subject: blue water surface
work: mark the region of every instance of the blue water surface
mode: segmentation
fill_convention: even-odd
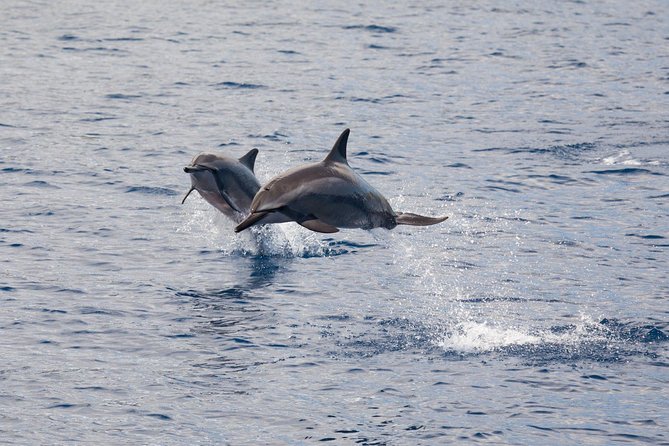
[[[669,444],[669,21],[669,3],[661,0],[544,2],[312,2],[72,2],[3,2],[0,15],[0,444],[350,444],[373,445],[503,444],[526,445]],[[399,210],[451,218],[438,226],[316,234],[293,224],[268,226],[257,235],[233,233],[234,224],[195,194],[180,204],[191,183],[182,169],[198,151],[217,151],[238,157],[257,146],[257,173],[262,182],[292,166],[320,160],[346,127],[350,127],[349,162]]]

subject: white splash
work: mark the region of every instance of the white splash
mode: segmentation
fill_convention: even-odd
[[[632,166],[636,167],[641,166],[658,166],[662,165],[662,162],[657,160],[646,160],[633,158],[629,150],[624,150],[619,153],[602,158],[601,162],[606,165],[615,165]]]
[[[438,343],[439,346],[446,350],[453,350],[466,353],[489,351],[513,345],[539,344],[543,339],[539,336],[531,335],[524,331],[510,327],[497,327],[489,325],[485,323],[465,322],[457,325],[453,332]]]
[[[208,249],[216,249],[227,255],[258,255],[288,257],[319,257],[339,254],[338,249],[333,249],[327,241],[321,239],[320,235],[292,223],[278,224],[254,227],[239,234],[234,232],[235,223],[202,200],[190,200],[193,204],[185,203],[183,211],[183,218],[180,225],[176,228],[177,232],[188,234],[191,238],[196,240]]]
[[[582,314],[579,320],[572,329],[562,332],[556,333],[548,329],[534,329],[511,326],[494,325],[487,322],[477,322],[469,321],[457,324],[453,330],[437,341],[437,345],[447,351],[454,351],[464,353],[479,353],[492,351],[514,346],[526,346],[548,344],[553,344],[569,346],[577,346],[583,342],[604,339],[605,329],[590,316]]]

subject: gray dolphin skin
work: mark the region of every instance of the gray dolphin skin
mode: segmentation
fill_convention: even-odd
[[[238,159],[219,154],[202,153],[194,157],[190,165],[184,167],[184,171],[190,175],[192,186],[182,200],[182,205],[194,189],[210,204],[237,223],[243,220],[250,210],[252,199],[260,188],[260,184],[254,173],[254,165],[258,150],[253,148],[245,155]]]
[[[433,218],[410,213],[395,212],[384,197],[349,166],[346,157],[346,148],[350,130],[346,129],[340,136],[327,156],[323,161],[294,168],[270,180],[254,197],[250,207],[250,214],[235,228],[235,232],[240,232],[254,225],[285,221],[294,221],[306,228],[316,232],[327,233],[338,232],[339,228],[359,228],[367,230],[378,227],[392,229],[398,225],[410,225],[421,226],[437,224],[449,217]],[[285,218],[276,218],[281,215]]]

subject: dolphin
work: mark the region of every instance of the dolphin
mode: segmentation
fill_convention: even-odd
[[[350,130],[346,129],[340,135],[330,152],[323,161],[294,168],[272,179],[256,193],[251,204],[249,214],[235,229],[236,233],[255,225],[285,221],[294,221],[306,228],[316,232],[327,233],[339,232],[339,228],[359,228],[367,230],[378,227],[392,229],[399,225],[412,225],[421,226],[437,224],[449,217],[430,217],[394,211],[384,196],[375,189],[348,165],[346,154],[347,143]],[[284,218],[277,218],[277,214],[281,214]]]
[[[190,165],[186,166],[183,170],[190,175],[192,186],[182,200],[182,205],[193,190],[197,190],[202,197],[210,204],[237,223],[243,220],[250,210],[252,199],[260,188],[260,184],[254,173],[254,166],[258,150],[254,148],[239,159],[219,154],[201,153],[194,157]]]

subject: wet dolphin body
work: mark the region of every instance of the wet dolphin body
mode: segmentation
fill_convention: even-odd
[[[237,233],[254,225],[272,223],[278,213],[286,218],[277,220],[294,221],[306,228],[316,232],[329,233],[337,232],[341,228],[354,228],[369,229],[380,227],[391,229],[400,224],[423,226],[442,222],[449,217],[433,218],[410,213],[395,212],[384,197],[349,166],[346,157],[346,147],[350,130],[346,129],[340,136],[326,158],[322,162],[296,167],[272,179],[256,194],[250,207],[250,214],[234,229]]]
[[[193,190],[197,190],[206,201],[231,219],[238,223],[248,214],[254,196],[260,188],[260,184],[254,173],[254,163],[259,150],[253,149],[245,155],[238,159],[222,155],[209,153],[202,153],[194,157],[190,165],[184,167],[184,171],[190,174],[192,186],[182,200],[182,205]]]

